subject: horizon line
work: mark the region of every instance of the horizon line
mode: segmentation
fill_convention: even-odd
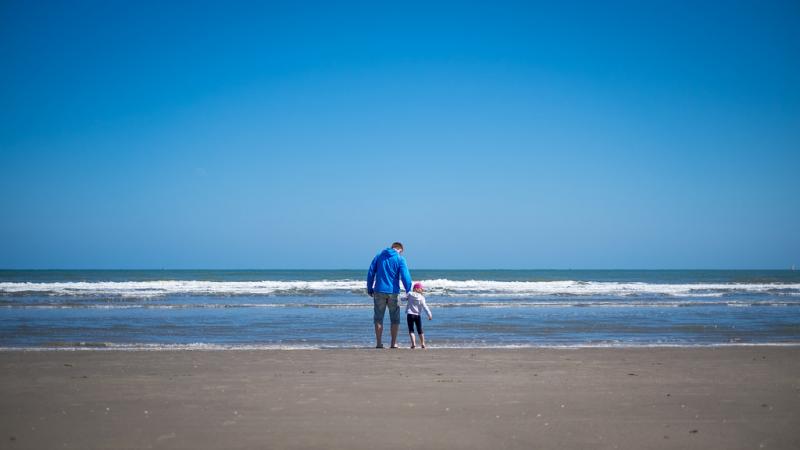
[[[793,264],[788,267],[772,268],[419,268],[409,269],[413,271],[699,271],[703,270],[710,271],[787,271],[791,272],[796,271]],[[165,268],[160,268],[0,268],[0,271],[352,271],[364,271],[368,269],[356,268]]]

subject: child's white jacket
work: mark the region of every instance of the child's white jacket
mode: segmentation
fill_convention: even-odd
[[[406,310],[406,314],[419,315],[424,308],[429,318],[429,319],[433,317],[426,303],[425,296],[419,293],[415,292],[410,292],[406,298],[407,303]]]

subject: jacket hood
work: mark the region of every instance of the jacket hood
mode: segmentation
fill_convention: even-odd
[[[382,258],[387,258],[392,257],[398,255],[398,253],[395,249],[391,248],[385,248],[381,253]]]

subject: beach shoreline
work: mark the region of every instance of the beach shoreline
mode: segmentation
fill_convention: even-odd
[[[646,348],[405,349],[186,351],[0,351],[0,418],[0,448],[324,448],[333,449],[408,448],[799,448],[800,434],[796,426],[800,413],[800,346],[739,346],[735,347]]]

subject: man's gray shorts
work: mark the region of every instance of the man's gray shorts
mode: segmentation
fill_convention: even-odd
[[[386,309],[389,308],[390,321],[392,325],[397,325],[400,323],[398,299],[398,294],[391,294],[376,292],[373,293],[374,307],[374,324],[383,324]]]

